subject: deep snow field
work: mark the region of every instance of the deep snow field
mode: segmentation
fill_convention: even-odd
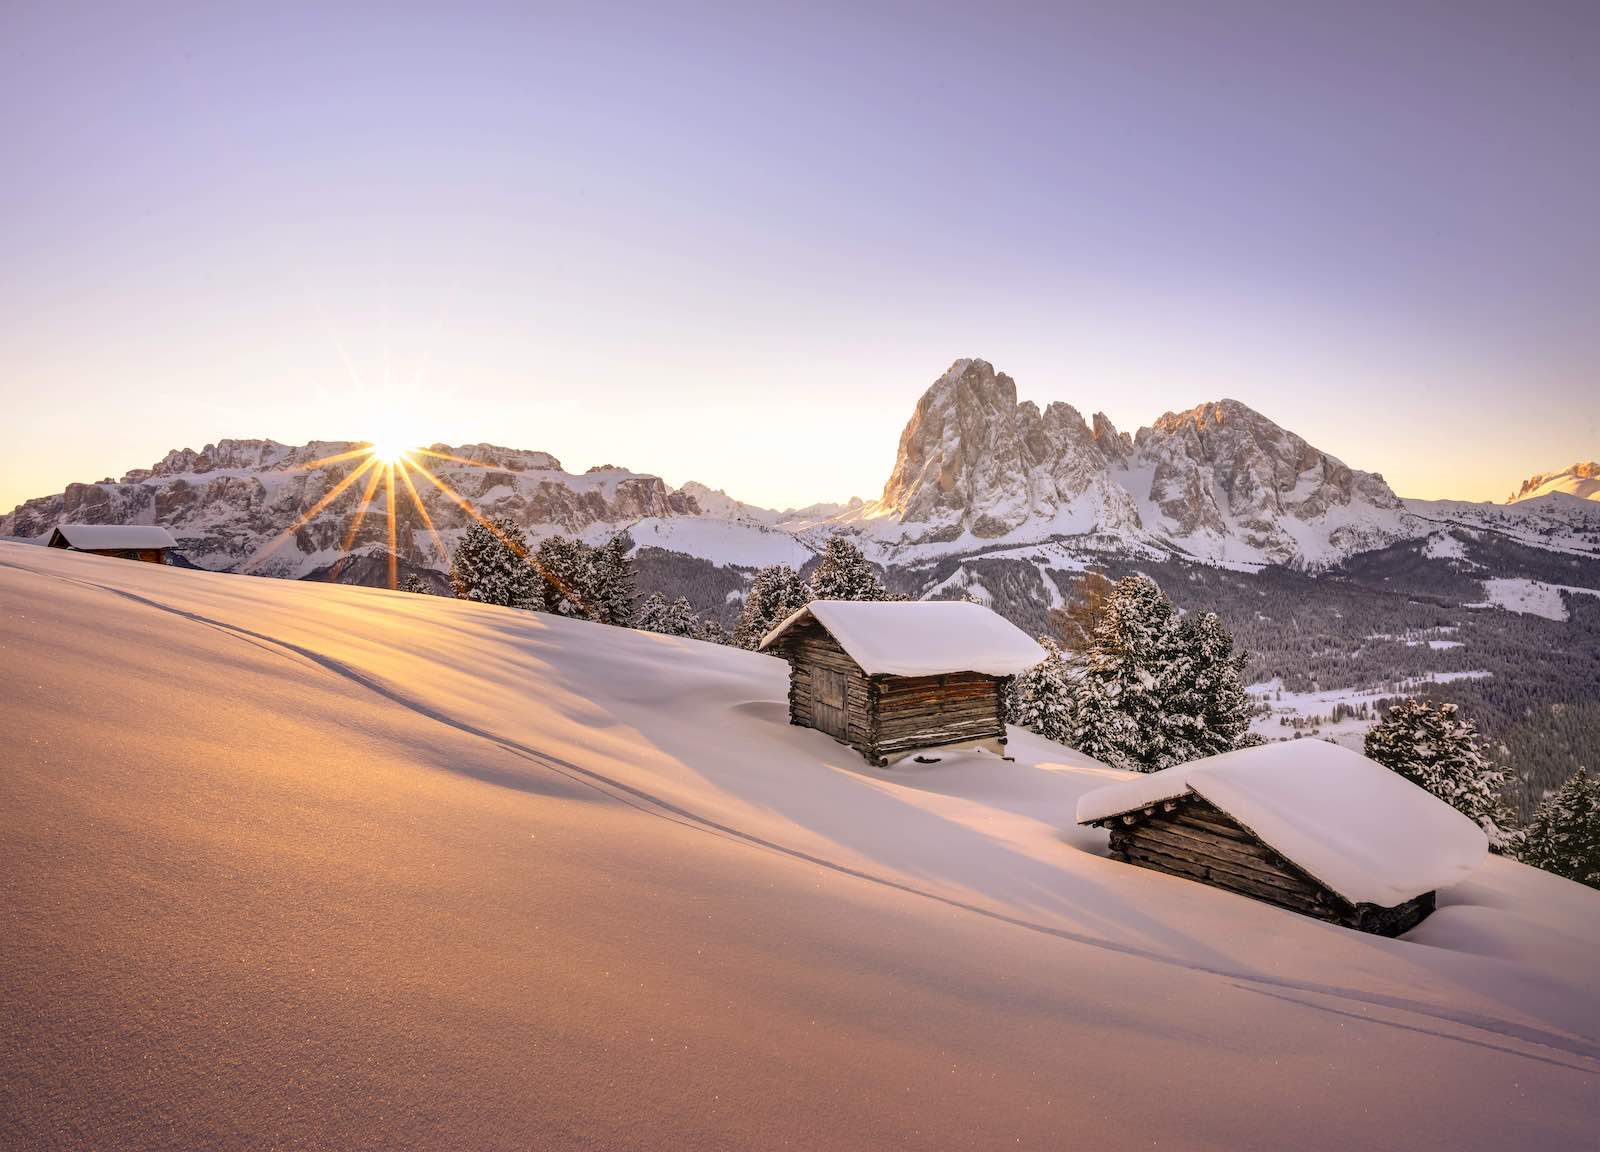
[[[1105,834],[1072,824],[1078,795],[1123,775],[1023,733],[1014,764],[980,753],[877,771],[825,735],[786,724],[784,664],[728,648],[405,593],[184,571],[0,543],[0,971],[5,1027],[0,1136],[3,1148],[1286,1148],[1593,1149],[1600,1129],[1600,894],[1499,858],[1440,899],[1441,910],[1403,940],[1369,937],[1103,857]]]

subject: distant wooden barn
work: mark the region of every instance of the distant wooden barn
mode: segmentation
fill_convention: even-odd
[[[1044,657],[1038,644],[1015,626],[981,605],[964,602],[872,602],[814,601],[771,630],[759,647],[788,661],[791,670],[789,700],[790,723],[815,728],[856,749],[877,767],[928,749],[984,748],[1005,753],[1005,685],[1009,678],[1034,666]]]
[[[1110,829],[1110,854],[1114,859],[1198,881],[1354,929],[1394,937],[1417,925],[1435,909],[1436,890],[1464,880],[1486,858],[1487,840],[1476,824],[1427,792],[1355,752],[1318,740],[1299,740],[1239,750],[1185,764],[1085,793],[1079,800],[1078,823]]]
[[[69,524],[56,527],[48,539],[46,546],[159,564],[166,563],[168,550],[175,547],[176,542],[165,527],[150,525],[96,525]]]

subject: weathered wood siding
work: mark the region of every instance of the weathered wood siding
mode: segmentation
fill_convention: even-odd
[[[857,664],[816,620],[806,619],[794,626],[774,644],[773,649],[789,662],[791,668],[789,707],[791,723],[828,731],[828,724],[819,722],[818,687],[819,673],[824,671],[843,675],[845,682],[844,741],[872,759],[872,696],[868,679]]]
[[[1199,796],[1189,796],[1104,822],[1111,832],[1111,855],[1115,859],[1192,879],[1334,923],[1387,936],[1398,935],[1419,923],[1435,908],[1432,891],[1394,907],[1353,903],[1338,895],[1260,841],[1254,834]]]
[[[965,672],[923,677],[873,677],[871,681],[876,700],[877,730],[873,748],[879,756],[892,755],[913,749],[1005,736],[1001,679]]]
[[[823,730],[849,744],[874,764],[910,750],[1005,736],[1003,680],[971,672],[923,677],[867,676],[829,633],[812,618],[796,624],[768,650],[790,662],[789,710],[791,723]],[[824,698],[823,679],[836,674],[844,679],[843,735],[836,731],[837,717]]]

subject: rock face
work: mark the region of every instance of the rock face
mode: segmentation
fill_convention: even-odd
[[[1535,475],[1524,481],[1519,490],[1508,497],[1508,504],[1557,493],[1562,493],[1584,499],[1600,501],[1600,463],[1592,461],[1575,464],[1559,472]]]
[[[1314,564],[1398,538],[1404,507],[1380,476],[1354,470],[1237,401],[1225,400],[1166,415],[1131,438],[1098,412],[1088,421],[1069,404],[1018,402],[1014,380],[980,359],[958,360],[923,394],[901,437],[897,460],[880,500],[850,518],[887,541],[921,545],[1103,533],[1178,549],[1204,558]]]
[[[0,520],[0,535],[39,539],[58,523],[156,523],[170,528],[186,560],[213,571],[249,567],[266,575],[302,576],[337,563],[349,552],[387,551],[387,484],[374,485],[371,505],[351,535],[366,489],[366,475],[352,483],[315,515],[299,524],[304,515],[364,462],[356,442],[316,442],[295,448],[268,440],[222,440],[199,451],[177,449],[149,468],[134,470],[118,481],[68,485],[65,492],[28,501]],[[691,496],[670,491],[660,478],[607,466],[573,476],[552,455],[483,444],[437,446],[413,459],[484,514],[508,515],[535,539],[558,531],[567,534],[606,533],[640,518],[694,515],[700,510]],[[469,522],[469,513],[416,467],[395,477],[396,550],[404,561],[422,568],[446,568],[449,549]]]
[[[1138,513],[1125,494],[1107,483],[1109,469],[1126,459],[1133,445],[1103,414],[1096,414],[1092,427],[1070,404],[1052,403],[1042,413],[1033,402],[1017,402],[1015,382],[983,360],[958,360],[921,398],[901,437],[896,462],[882,496],[867,515],[889,515],[916,527],[919,542],[948,542],[967,534],[982,540],[1000,537],[1033,520],[1048,520],[1088,499],[1113,527],[1137,527]]]

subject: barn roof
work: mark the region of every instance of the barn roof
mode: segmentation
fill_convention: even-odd
[[[803,619],[815,618],[868,675],[926,676],[967,671],[994,676],[1018,675],[1039,663],[1045,656],[1039,645],[1014,625],[982,605],[961,601],[904,601],[870,602],[817,600],[794,613],[765,636],[759,645],[763,650]]]
[[[1485,834],[1475,823],[1436,797],[1360,754],[1322,740],[1305,739],[1247,748],[1184,764],[1091,791],[1078,798],[1077,819],[1080,825],[1110,819],[1192,793],[1199,795],[1329,889],[1355,903],[1369,902],[1387,907],[1462,881],[1482,863],[1488,849]]]
[[[107,525],[63,524],[56,527],[51,536],[52,544],[58,536],[70,547],[82,550],[143,550],[173,548],[177,544],[166,528],[154,525]]]

